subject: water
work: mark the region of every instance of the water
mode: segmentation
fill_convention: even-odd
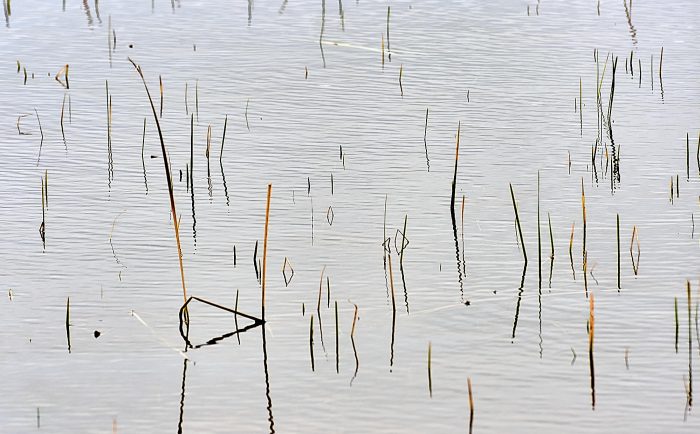
[[[381,39],[386,30],[386,2],[352,2],[319,4],[288,2],[102,2],[13,2],[1,36],[0,181],[0,260],[4,388],[0,416],[2,432],[106,432],[269,432],[466,432],[469,424],[467,377],[473,379],[475,432],[692,432],[700,426],[684,390],[689,376],[686,278],[692,282],[693,370],[699,355],[694,322],[698,285],[698,167],[696,162],[700,85],[694,78],[700,65],[696,2],[638,3],[602,2],[598,16],[595,2],[539,3],[512,2],[391,2],[390,58],[381,63]],[[158,75],[164,86],[162,126],[171,161],[188,293],[233,308],[238,289],[240,311],[260,316],[260,289],[252,260],[256,240],[261,260],[267,184],[273,184],[269,234],[265,346],[261,327],[185,353],[177,316],[183,300],[162,158],[153,118],[142,84],[127,56],[141,65],[158,107]],[[601,88],[603,111],[607,114],[613,56],[618,56],[612,120],[621,181],[611,184],[603,147],[598,150],[596,174],[590,162],[597,131],[595,48],[602,68],[611,52]],[[190,338],[195,345],[235,330],[232,314],[201,304],[192,304]],[[588,292],[595,295],[595,411],[591,401],[587,324],[589,313],[582,272],[581,180],[586,193]],[[390,240],[397,309],[392,354],[392,307],[382,245],[385,230]],[[456,201],[457,254],[449,208],[458,121],[461,129]],[[508,183],[515,190],[529,263],[524,277]],[[537,171],[541,176],[542,286],[539,291],[537,243]],[[194,118],[194,204],[186,183],[191,114]],[[106,79],[112,96],[112,178],[108,175]],[[45,249],[38,231],[41,221],[41,175],[48,171]],[[638,276],[634,274],[628,247],[636,225],[641,250]],[[621,216],[621,291],[617,290],[616,216]],[[556,252],[550,285],[548,212],[551,217]],[[334,301],[339,306],[339,374],[335,359]],[[69,63],[69,91],[53,78],[65,63]],[[402,278],[397,251],[406,217],[407,225]],[[321,307],[322,343],[316,309],[320,275],[324,267]],[[674,296],[679,299],[679,351],[675,351]],[[432,344],[432,399],[428,389],[427,350]],[[576,223],[573,247],[574,281],[568,253],[571,224]],[[288,287],[281,271],[286,257],[295,271]],[[314,372],[310,361],[309,322],[314,317]],[[354,336],[358,373],[350,335],[355,303],[359,313]],[[679,176],[679,197],[669,201],[670,179]],[[66,300],[70,297],[70,353],[65,330]],[[222,165],[219,156],[225,114],[229,116]],[[212,125],[211,157],[207,176],[206,133]],[[141,158],[143,118],[147,122],[144,148],[147,190]],[[686,133],[690,133],[690,170],[686,178]],[[582,126],[577,112],[580,79],[583,96]],[[657,70],[663,45],[663,95]],[[430,172],[423,140],[426,107],[429,111],[426,140]],[[65,94],[64,143],[59,116]],[[633,50],[634,76],[624,66]],[[326,275],[331,285],[331,308],[327,308]],[[39,113],[44,137],[39,157],[41,137],[34,109]]]

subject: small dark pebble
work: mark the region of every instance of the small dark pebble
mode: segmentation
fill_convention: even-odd
[[[101,332],[97,330],[94,331],[94,336],[95,338],[99,338],[99,337],[101,334]]]
[[[133,44],[129,44],[129,48],[133,48]]]

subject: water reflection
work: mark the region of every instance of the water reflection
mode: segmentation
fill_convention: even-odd
[[[269,430],[270,434],[275,434],[274,421],[272,409],[272,399],[270,389],[270,378],[268,364],[267,342],[266,337],[266,328],[264,325],[261,327],[262,337],[263,363],[265,379],[267,406],[266,407],[268,412]],[[264,312],[263,315],[264,318]]]
[[[88,25],[88,27],[92,28],[94,23],[93,22],[92,13],[91,15],[90,8],[88,2],[88,0],[83,0],[82,6],[86,14],[87,21]]]
[[[319,37],[319,45],[322,59],[323,63],[323,68],[326,68],[326,62],[323,47],[323,37],[325,26],[325,20],[326,4],[325,0],[322,0],[322,6],[321,27]]]
[[[193,222],[192,227],[194,248],[196,252],[197,242],[196,222],[195,207],[195,194],[194,175],[193,177],[194,170],[193,159],[194,137],[193,129],[194,117],[194,113],[191,116],[191,131],[190,162],[189,178],[191,198],[192,220]]]
[[[183,361],[183,366],[181,387],[181,391],[179,413],[178,430],[178,434],[182,434],[183,430],[182,428],[183,424],[184,411],[185,393],[186,380],[187,364],[189,361],[189,359],[185,357]],[[184,349],[187,351],[187,348]]]
[[[522,275],[520,285],[518,289],[518,298],[515,311],[512,332],[512,343],[514,340],[516,335],[516,331],[518,323],[519,314],[523,291],[524,293],[524,285],[527,268],[527,263],[526,261],[523,268]]]
[[[3,10],[5,18],[6,23],[6,27],[8,28],[10,27],[10,23],[9,18],[11,14],[10,4],[9,4],[8,0],[3,0]],[[63,3],[64,10],[65,12],[65,0],[64,1],[64,5]]]

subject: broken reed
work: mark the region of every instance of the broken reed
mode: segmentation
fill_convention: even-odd
[[[510,191],[515,214],[516,224],[524,258],[525,265],[527,266],[528,261],[527,256],[526,249],[524,244],[524,240],[521,227],[516,200],[514,194],[512,184],[509,183]]]
[[[222,160],[224,148],[225,140],[227,125],[227,115],[225,115],[225,120],[223,130],[222,141],[221,145],[220,154],[219,161],[220,159],[220,165],[222,165]]]
[[[638,275],[640,253],[641,253],[640,249],[638,233],[636,229],[636,225],[634,225],[630,245],[630,253],[633,269],[635,276]],[[636,261],[633,252],[633,246],[636,240],[637,248],[637,256]]]
[[[161,150],[163,158],[164,167],[168,189],[172,216],[177,246],[183,296],[185,302],[187,302],[187,296],[181,246],[179,232],[179,221],[176,210],[174,195],[174,191],[170,169],[169,161],[160,124],[154,104],[144,76],[140,66],[139,66],[130,58],[128,58],[138,73],[143,83],[152,111],[157,128],[158,133],[161,146]],[[110,140],[110,152],[111,150],[111,138]]]
[[[70,89],[69,82],[69,65],[65,64],[56,74],[54,78],[57,81],[63,86],[67,89]],[[61,74],[65,78],[65,82],[63,82],[60,78]],[[18,63],[18,73],[19,71],[19,61]]]

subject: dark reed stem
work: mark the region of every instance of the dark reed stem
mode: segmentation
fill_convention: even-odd
[[[68,350],[70,354],[71,352],[71,348],[70,327],[70,299],[69,297],[67,298],[66,311],[65,326],[66,330],[67,340]]]
[[[41,137],[40,140],[40,144],[37,161],[37,165],[38,167],[39,163],[43,146],[44,137],[43,130],[38,111],[35,107],[34,110],[36,115]]]
[[[525,264],[527,267],[528,260],[521,227],[518,211],[517,204],[514,195],[512,184],[509,183],[510,191],[515,214],[516,223],[523,253]]]
[[[310,320],[309,337],[309,341],[310,355],[311,365],[312,371],[315,371],[314,355],[313,348],[313,331],[314,317],[312,313],[311,316]]]
[[[159,80],[160,100],[160,107],[159,116],[162,120],[163,110],[164,97],[163,92],[163,85],[162,76],[159,75]]]
[[[539,283],[539,288],[541,289],[542,278],[541,257],[542,250],[541,247],[541,234],[540,211],[540,173],[538,170],[537,179],[537,220],[538,250],[538,261]]]
[[[145,186],[146,190],[146,194],[148,194],[148,188],[146,171],[144,155],[145,144],[146,124],[146,117],[144,117],[143,130],[142,137],[141,158],[144,177]],[[188,180],[188,186],[189,184],[189,178]]]
[[[236,295],[235,304],[234,311],[235,311],[234,315],[234,319],[236,330],[239,330],[238,322],[237,318],[238,314],[239,291],[237,288]],[[236,333],[236,334],[239,346],[240,344],[240,333]]]
[[[595,409],[596,396],[595,395],[595,381],[594,358],[593,356],[594,352],[594,333],[595,327],[594,304],[594,298],[593,294],[591,294],[589,302],[589,361],[590,376],[591,388],[592,408]]]
[[[336,363],[336,372],[339,373],[339,332],[338,309],[338,304],[337,299],[334,304],[335,308],[335,341]]]
[[[675,352],[678,353],[678,344],[679,330],[678,309],[678,301],[677,297],[674,297],[674,309],[675,331]]]
[[[403,263],[404,251],[407,245],[406,241],[407,241],[406,237],[407,223],[407,215],[405,215],[403,230],[402,235],[402,240],[401,249],[399,253],[401,267],[403,267]]]
[[[432,397],[432,380],[431,363],[432,347],[431,342],[429,342],[428,351],[428,380],[429,392],[431,399]]]
[[[453,179],[451,189],[451,201],[450,205],[453,224],[455,227],[456,221],[454,211],[456,191],[457,173],[458,167],[459,151],[460,135],[461,123],[459,121],[456,141],[455,162]]]
[[[196,80],[195,87],[195,95],[196,115],[197,121],[199,124],[199,101],[198,84],[198,80]]]
[[[689,368],[689,380],[688,405],[692,407],[692,383],[693,385],[692,376],[692,334],[691,311],[692,302],[691,299],[691,287],[690,282],[691,281],[687,280],[687,298],[688,320],[688,346]]]
[[[388,58],[391,63],[391,57],[390,38],[390,31],[389,33],[390,27],[390,11],[391,9],[389,5],[387,8],[387,21],[386,25],[387,45]]]
[[[689,141],[689,133],[687,133],[686,136],[686,172],[688,182],[689,180],[689,170],[690,162],[689,164],[690,159],[689,152],[690,154]]]
[[[163,160],[170,201],[171,210],[176,239],[182,287],[184,300],[187,301],[187,296],[181,246],[179,232],[179,221],[177,215],[174,196],[172,180],[167,153],[160,124],[152,98],[141,69],[131,58],[128,58],[138,73],[144,85],[156,124],[160,141]]]
[[[617,285],[619,291],[621,288],[621,266],[620,243],[620,218],[618,213],[616,218],[617,240]]]
[[[575,226],[575,222],[572,222],[572,224],[569,243],[569,251],[570,261],[572,272],[573,278],[575,281],[575,270],[573,262],[573,245]]]
[[[224,148],[225,140],[227,125],[227,114],[225,117],[225,121],[223,131],[221,147],[220,152],[220,156],[219,161],[220,159],[220,164],[222,164],[222,160]]]
[[[426,157],[427,169],[429,173],[430,170],[430,162],[428,154],[427,141],[427,130],[428,124],[429,108],[426,108],[425,124],[424,131],[424,145]]]

